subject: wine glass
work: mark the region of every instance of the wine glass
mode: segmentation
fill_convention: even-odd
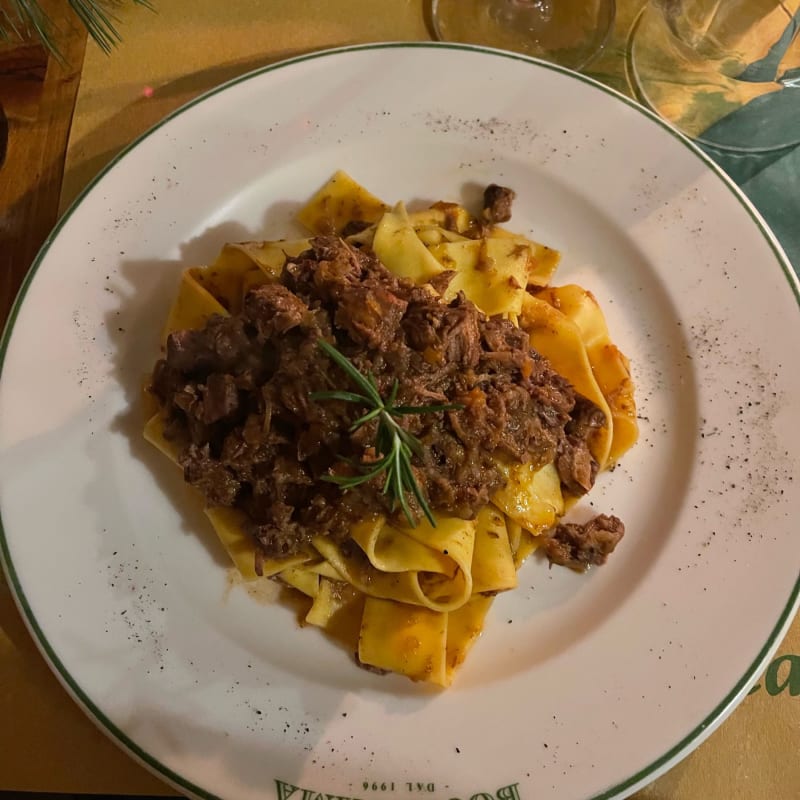
[[[714,153],[727,153],[748,156],[790,149],[800,144],[800,13],[778,0],[650,0],[634,26],[629,49],[629,78],[640,100],[680,130]]]
[[[603,49],[612,28],[615,16],[615,0],[432,0],[431,11],[434,32],[438,40],[479,44],[519,52],[556,63],[574,70],[581,70]]]

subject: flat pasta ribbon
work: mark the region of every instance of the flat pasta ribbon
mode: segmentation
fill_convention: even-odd
[[[517,575],[507,528],[505,516],[494,505],[487,505],[479,511],[476,520],[475,542],[471,569],[474,595],[485,593],[496,593],[517,587]]]
[[[405,675],[414,680],[426,681],[443,686],[447,685],[447,670],[446,666],[448,614],[416,605],[368,596],[365,602],[358,642],[358,657],[360,662],[381,669]]]
[[[425,283],[435,276],[445,271],[445,267],[434,257],[421,240],[412,226],[404,204],[399,202],[392,210],[384,214],[376,228],[372,245],[374,253],[383,264],[396,275],[409,279],[417,283]]]
[[[477,240],[468,239],[463,241],[447,242],[433,246],[430,251],[445,269],[456,271],[443,296],[446,302],[453,299],[460,291],[488,316],[509,313],[520,313],[528,279],[528,250],[511,239],[495,238],[486,238]]]
[[[358,641],[358,657],[361,662],[380,669],[404,675],[414,680],[425,681],[444,687],[451,686],[457,670],[462,664],[483,630],[485,619],[494,597],[483,595],[475,595],[459,609],[447,613],[431,611],[425,608],[369,597],[365,601]]]
[[[572,319],[553,306],[537,297],[526,294],[518,325],[529,334],[532,347],[549,360],[554,369],[571,383],[575,390],[599,407],[605,415],[606,424],[595,430],[589,441],[590,450],[602,469],[608,461],[613,437],[613,419],[611,411],[595,377],[579,328]]]
[[[506,477],[506,485],[497,491],[491,501],[512,520],[528,531],[537,534],[551,527],[559,517],[563,515],[565,508],[559,475],[552,463],[540,468],[531,463],[515,464],[501,462],[497,464]]]
[[[346,173],[339,170],[323,185],[296,215],[297,220],[314,234],[322,234],[341,233],[347,224],[354,221],[372,223],[377,222],[389,207]]]
[[[571,284],[558,287],[549,287],[537,294],[537,298],[547,303],[570,319],[578,329],[595,379],[608,405],[612,421],[612,436],[606,465],[613,465],[638,440],[638,427],[633,385],[629,361],[611,341],[605,318],[593,294],[579,286]]]
[[[357,531],[353,539],[359,548],[345,547],[324,536],[314,537],[312,541],[315,548],[346,581],[367,596],[421,606],[437,611],[448,611],[462,606],[472,594],[472,576],[471,569],[476,527],[474,522],[455,518],[439,517],[435,529],[425,520],[415,528],[388,530],[381,517]],[[384,544],[387,536],[395,543],[401,542],[392,558],[392,571],[384,571],[379,565],[386,564]]]

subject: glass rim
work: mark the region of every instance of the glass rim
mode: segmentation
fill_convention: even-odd
[[[676,123],[662,114],[650,100],[638,73],[634,51],[636,43],[636,35],[644,16],[651,4],[648,0],[633,20],[626,40],[625,65],[625,75],[628,86],[636,100],[661,118],[679,133],[699,145],[717,152],[745,157],[750,156],[762,156],[779,153],[783,151],[789,152],[800,144],[800,129],[789,139],[772,145],[752,146],[722,142],[705,136],[704,133],[694,136],[686,132]]]
[[[602,0],[608,9],[608,19],[605,31],[594,49],[581,60],[573,65],[564,64],[558,61],[551,60],[546,53],[534,54],[522,51],[509,51],[512,52],[520,52],[521,54],[553,63],[576,72],[580,72],[590,64],[604,51],[610,40],[617,18],[617,5],[616,0]],[[430,27],[437,41],[447,43],[460,43],[473,44],[498,49],[497,45],[481,41],[455,40],[444,35],[440,26],[438,13],[441,0],[430,0],[426,3]]]

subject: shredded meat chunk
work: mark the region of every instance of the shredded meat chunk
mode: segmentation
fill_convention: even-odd
[[[555,464],[562,482],[569,492],[577,496],[583,495],[591,489],[594,484],[599,465],[590,451],[590,441],[595,432],[605,424],[605,415],[601,409],[582,396],[578,396],[571,417],[564,430],[565,435],[559,442]]]
[[[544,542],[544,550],[550,562],[583,572],[591,565],[603,565],[625,533],[624,525],[617,517],[602,514],[583,524],[560,524],[550,531]]]
[[[211,373],[206,381],[203,402],[203,423],[211,424],[227,417],[234,413],[238,407],[238,390],[234,379],[231,375],[219,373]]]
[[[196,486],[205,496],[209,502],[215,505],[230,506],[234,505],[242,485],[234,474],[226,466],[210,456],[210,449],[208,445],[202,447],[192,444],[187,448],[180,461],[186,480]]]
[[[484,202],[483,219],[490,224],[505,222],[510,221],[512,214],[512,204],[516,194],[512,189],[495,184],[491,184],[484,190]]]

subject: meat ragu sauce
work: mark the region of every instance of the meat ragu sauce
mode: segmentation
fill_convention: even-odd
[[[378,512],[406,523],[383,490],[383,475],[347,491],[320,479],[326,475],[355,473],[354,463],[374,460],[375,422],[349,430],[364,408],[339,400],[312,400],[313,392],[354,389],[348,375],[318,347],[320,338],[332,344],[364,374],[372,373],[383,397],[399,379],[398,405],[459,404],[459,409],[404,416],[401,424],[422,442],[422,454],[413,458],[413,470],[434,512],[471,519],[504,482],[496,460],[544,465],[554,461],[565,489],[576,495],[590,490],[598,468],[586,442],[593,427],[604,424],[603,412],[573,390],[529,344],[528,335],[504,319],[488,318],[460,294],[447,305],[431,290],[395,277],[372,255],[334,236],[313,238],[310,250],[288,262],[279,282],[255,287],[246,295],[241,313],[228,317],[213,316],[202,329],[173,332],[167,340],[166,357],[156,363],[151,384],[165,418],[165,436],[181,444],[185,479],[201,491],[209,504],[241,508],[250,519],[251,532],[265,557],[283,557],[304,549],[314,535],[323,534],[344,542],[354,523]],[[622,535],[621,522],[604,526],[603,547],[580,547],[580,526],[555,530],[546,551],[552,561],[577,568],[602,562]],[[413,512],[420,516],[420,508],[408,497]]]

